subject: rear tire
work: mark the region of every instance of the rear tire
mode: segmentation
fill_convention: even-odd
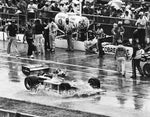
[[[61,83],[59,86],[59,91],[67,91],[71,89],[71,87],[69,83]]]

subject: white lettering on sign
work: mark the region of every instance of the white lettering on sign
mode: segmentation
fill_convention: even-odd
[[[115,54],[117,46],[111,45],[107,45],[103,47],[104,52],[110,54]],[[131,56],[133,52],[133,49],[130,47],[125,47],[127,51],[128,56]]]

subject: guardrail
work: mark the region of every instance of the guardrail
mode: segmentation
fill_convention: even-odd
[[[22,113],[16,112],[8,110],[2,109],[0,109],[0,117],[40,117],[38,116],[33,115]]]

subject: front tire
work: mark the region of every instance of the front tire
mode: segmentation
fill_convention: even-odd
[[[90,78],[88,81],[89,85],[93,88],[100,88],[100,80],[96,78]]]
[[[39,79],[35,76],[28,76],[30,77],[26,77],[24,81],[24,84],[27,90],[32,90],[30,89],[36,88],[34,87],[40,83]]]

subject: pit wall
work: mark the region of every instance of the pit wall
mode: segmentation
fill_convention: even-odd
[[[24,44],[23,41],[23,34],[18,34],[17,37],[18,43],[21,43],[17,45],[20,47],[18,48],[22,51],[26,51],[27,53],[27,44]],[[56,47],[61,48],[62,48],[66,49],[68,45],[67,46],[67,41],[64,39],[60,38],[55,40]],[[104,47],[103,45],[104,52],[108,54],[114,54],[117,47],[118,46],[110,45],[105,45]],[[77,50],[81,51],[85,51],[85,49],[84,42],[79,41],[75,41],[73,42],[74,46],[74,49]],[[0,32],[0,40],[2,40],[6,42],[7,44],[7,34],[4,32]],[[130,47],[126,47],[127,51],[129,56],[131,56],[133,52],[133,49]],[[7,47],[5,43],[2,48],[6,50]]]
[[[0,117],[39,117],[37,116],[32,115],[21,113],[20,113],[12,111],[0,109]]]

